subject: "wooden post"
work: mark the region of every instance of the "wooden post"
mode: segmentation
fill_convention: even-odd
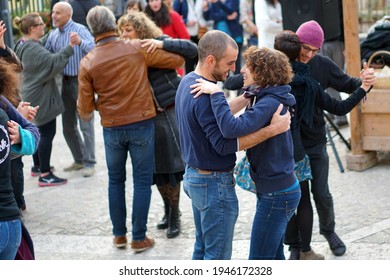
[[[345,43],[345,55],[347,72],[350,76],[359,77],[361,66],[361,59],[359,38],[358,5],[358,0],[342,0],[343,8],[344,37]],[[351,170],[361,171],[371,167],[376,164],[377,160],[376,156],[376,152],[367,152],[363,150],[363,143],[361,103],[350,112],[351,145],[351,154],[347,154],[347,168]]]

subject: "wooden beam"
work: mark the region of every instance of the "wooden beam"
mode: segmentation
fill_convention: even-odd
[[[358,0],[342,0],[343,8],[344,37],[345,43],[345,50],[346,68],[347,72],[350,76],[359,77],[361,67],[359,35],[358,8]],[[350,112],[351,145],[351,151],[353,155],[358,155],[364,153],[362,142],[362,138],[363,136],[361,128],[362,119],[361,116],[361,103]]]

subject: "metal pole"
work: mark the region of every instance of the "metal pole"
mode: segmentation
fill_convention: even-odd
[[[12,26],[10,13],[8,7],[8,0],[1,0],[0,12],[0,16],[4,23],[7,29],[7,30],[4,36],[5,41],[6,45],[13,49],[14,45],[14,40],[12,30]]]

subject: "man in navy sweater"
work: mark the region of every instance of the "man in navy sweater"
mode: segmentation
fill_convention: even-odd
[[[234,71],[238,53],[237,43],[223,32],[215,30],[206,33],[199,42],[198,47],[199,60],[195,71],[188,74],[183,78],[179,86],[176,97],[176,112],[180,136],[180,143],[182,155],[186,165],[184,180],[184,191],[192,200],[196,237],[192,259],[230,259],[232,252],[232,243],[235,225],[238,215],[238,202],[235,190],[235,182],[232,171],[235,164],[237,151],[247,149],[271,137],[287,131],[290,120],[289,114],[280,116],[282,105],[276,110],[270,125],[244,137],[234,138],[224,138],[219,128],[211,106],[210,96],[205,94],[197,98],[190,94],[192,90],[190,86],[197,83],[196,79],[202,78],[211,82],[224,81],[230,71]],[[233,100],[230,105],[233,114],[237,113],[247,105],[249,100],[243,95]]]

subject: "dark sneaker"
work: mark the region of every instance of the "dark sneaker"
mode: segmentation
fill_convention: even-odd
[[[125,248],[127,245],[127,237],[125,236],[115,236],[113,240],[114,246],[117,248]]]
[[[38,181],[38,185],[41,187],[53,186],[57,186],[62,185],[67,183],[67,179],[63,179],[56,176],[51,172],[46,176],[44,177],[40,176]]]
[[[288,259],[289,260],[300,260],[300,249],[295,248],[291,248],[290,251],[290,255]]]
[[[32,177],[36,177],[40,175],[41,171],[40,173],[40,168],[37,166],[33,166],[31,169],[31,175]]]
[[[134,239],[131,243],[131,247],[136,253],[142,252],[154,246],[154,239],[146,236],[144,240],[138,241],[134,241]]]
[[[34,165],[31,169],[31,175],[32,177],[36,177],[40,176],[41,173],[40,168],[41,167],[37,166]],[[50,171],[53,172],[55,171],[54,166],[50,166]]]
[[[342,240],[341,240],[335,232],[331,232],[333,233],[325,234],[324,235],[329,244],[329,246],[333,254],[337,256],[343,256],[346,251],[346,247]]]

